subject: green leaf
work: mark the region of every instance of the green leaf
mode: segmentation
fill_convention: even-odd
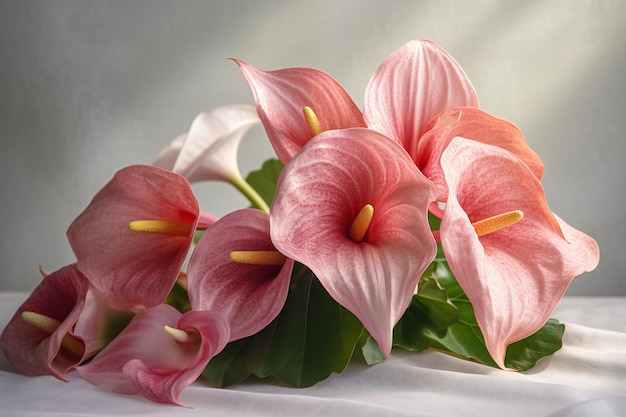
[[[244,380],[253,374],[253,370],[263,366],[266,361],[278,320],[276,319],[255,335],[235,341],[231,342],[217,355],[209,362],[202,375],[216,386],[221,387],[229,386]]]
[[[267,204],[270,205],[272,201],[275,192],[277,180],[283,167],[283,163],[276,159],[266,160],[260,169],[249,173],[246,180],[251,187],[254,188]]]
[[[287,384],[298,387],[310,386],[328,377],[332,372],[341,373],[350,360],[356,344],[363,330],[363,326],[357,318],[330,297],[313,273],[306,267],[297,265],[287,301],[278,318],[266,360],[254,370],[254,374],[262,378],[270,375]]]
[[[562,346],[562,339],[565,329],[565,325],[561,324],[555,318],[550,318],[544,326],[539,331],[525,339],[508,346],[505,361],[507,367],[521,371],[525,371],[530,369],[541,359],[546,356],[550,355],[559,350]]]
[[[394,329],[394,346],[417,352],[427,349],[436,338],[444,337],[449,327],[458,320],[459,314],[457,307],[450,302],[446,290],[441,287],[430,271],[426,271],[419,283],[418,293],[413,298],[405,313]]]
[[[451,301],[459,310],[459,320],[448,328],[448,332],[442,337],[438,337],[433,340],[432,346],[443,351],[493,367],[497,366],[487,351],[483,336],[478,326],[471,303],[452,274],[446,261],[438,261],[433,273],[441,285],[447,291]],[[527,338],[512,344],[508,347],[505,362],[507,367],[521,371],[525,371],[534,367],[539,360],[554,353],[562,347],[562,338],[565,326],[561,324],[555,319],[550,319],[541,329]]]
[[[177,281],[168,295],[164,303],[172,306],[182,313],[184,313],[192,309],[189,300],[187,290],[181,286]]]
[[[217,355],[213,357],[201,375],[210,381],[217,387],[225,387],[239,382],[244,380],[251,375],[250,366],[250,355],[251,351],[246,345],[250,343],[251,338],[245,338],[230,343]]]
[[[363,326],[355,316],[334,301],[309,269],[298,264],[294,270],[291,286],[285,305],[277,318],[267,327],[255,335],[229,344],[222,352],[212,359],[202,375],[217,386],[226,386],[240,381],[253,374],[262,378],[273,377],[287,384],[297,387],[310,386],[328,377],[332,372],[341,373],[350,360],[356,344],[363,331]]]
[[[367,335],[364,342],[361,347],[361,353],[364,359],[368,365],[373,365],[384,362],[385,358],[380,349],[378,344],[374,338],[369,335]]]
[[[434,215],[429,211],[428,214],[428,219],[431,230],[436,231],[440,229],[440,227],[441,219]]]

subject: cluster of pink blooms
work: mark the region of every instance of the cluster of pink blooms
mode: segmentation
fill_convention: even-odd
[[[377,342],[385,358],[391,353],[393,330],[416,291],[419,278],[433,260],[440,242],[451,270],[471,302],[489,353],[502,369],[507,346],[530,335],[543,326],[574,277],[597,266],[599,253],[596,241],[559,219],[548,207],[541,184],[543,165],[516,126],[480,110],[474,88],[458,64],[438,46],[428,41],[411,41],[389,56],[375,72],[366,89],[362,111],[331,76],[315,69],[299,68],[265,71],[236,60],[254,94],[257,106],[235,105],[221,107],[199,115],[188,131],[163,150],[153,165],[133,165],[118,171],[70,226],[67,234],[77,262],[47,274],[1,333],[1,346],[9,362],[22,373],[64,378],[71,369],[90,382],[124,394],[138,393],[153,401],[178,404],[181,391],[199,377],[207,364],[229,342],[255,334],[276,318],[285,302],[295,261],[311,269],[332,298],[353,313]],[[238,145],[249,128],[261,122],[279,160],[284,164],[270,207],[256,199],[256,208],[239,209],[219,219],[200,210],[190,182],[222,179],[246,190],[236,161]],[[164,302],[177,281],[187,290],[191,309],[181,312]],[[111,319],[125,312],[133,316],[127,326],[110,341],[106,336]],[[430,231],[428,211],[441,219],[440,231]],[[195,245],[193,236],[198,229],[205,232]]]

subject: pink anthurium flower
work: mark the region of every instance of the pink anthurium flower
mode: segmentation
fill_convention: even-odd
[[[421,137],[425,132],[428,121],[449,107],[463,106],[478,107],[478,100],[473,86],[461,67],[449,54],[434,43],[427,41],[411,41],[390,55],[378,68],[366,88],[364,106],[364,115],[368,126],[400,142],[411,155],[411,150],[416,148]]]
[[[294,68],[266,72],[240,61],[237,61],[253,91],[259,115],[271,142],[280,160],[286,164],[311,137],[323,130],[357,127],[370,127],[398,141],[407,149],[415,148],[429,120],[450,106],[477,106],[478,102],[473,86],[458,64],[442,49],[432,42],[413,40],[390,55],[375,72],[366,89],[363,114],[339,84],[327,74],[310,68]],[[302,115],[305,106],[311,110]]]
[[[546,202],[542,186],[536,175],[521,159],[501,148],[461,138],[454,138],[441,156],[441,165],[449,191],[440,231],[441,243],[451,270],[471,302],[488,350],[499,367],[505,368],[504,362],[507,346],[534,333],[543,326],[574,277],[595,268],[599,259],[598,245],[593,239],[570,226],[551,212]]]
[[[263,71],[240,60],[234,60],[239,66],[252,89],[255,99],[259,116],[265,128],[268,137],[279,159],[284,163],[288,162],[316,132],[312,132],[303,110],[307,106],[313,109],[315,115],[324,130],[354,127],[365,127],[363,116],[358,107],[339,83],[328,74],[312,68],[291,68],[272,71]]]
[[[279,251],[310,268],[331,296],[359,319],[377,342],[385,357],[390,354],[394,326],[405,311],[414,293],[421,274],[435,256],[436,245],[427,220],[427,207],[434,198],[434,186],[419,171],[405,150],[396,142],[370,129],[354,128],[324,132],[309,141],[285,167],[279,178],[275,198],[270,211],[270,230],[272,241]]]
[[[202,113],[194,119],[188,133],[179,136],[158,154],[153,165],[170,170],[184,176],[190,182],[209,181],[214,180],[227,182],[232,184],[248,198],[255,207],[268,211],[267,203],[252,189],[242,176],[237,161],[238,150],[242,139],[249,130],[260,122],[254,107],[246,105],[226,105]]]
[[[90,362],[77,368],[81,377],[94,384],[103,384],[113,391],[124,394],[140,394],[152,401],[180,405],[179,396],[183,389],[196,380],[213,356],[221,351],[227,343],[230,328],[219,313],[211,311],[192,311],[182,314],[169,305],[162,304],[141,311],[134,317],[126,328]]]
[[[279,313],[285,302],[289,287],[294,261],[277,252],[270,239],[268,214],[256,209],[241,209],[226,215],[205,232],[193,252],[187,268],[187,281],[190,303],[193,310],[210,310],[219,311],[227,320],[231,329],[230,340],[236,340],[256,333],[268,325]]]
[[[77,258],[78,269],[88,278],[95,289],[104,295],[110,305],[122,309],[138,309],[159,304],[165,299],[175,282],[192,242],[196,228],[205,228],[214,222],[215,218],[200,211],[197,201],[187,180],[178,174],[153,166],[135,165],[119,170],[112,180],[99,191],[89,205],[72,223],[67,232],[68,239]]]
[[[448,192],[440,162],[441,155],[451,141],[456,137],[461,137],[496,146],[508,150],[524,161],[537,178],[541,181],[544,171],[544,166],[538,155],[528,146],[523,134],[517,126],[505,120],[497,118],[482,110],[475,107],[457,107],[447,109],[438,115],[426,125],[426,132],[421,137],[415,148],[407,150],[413,157],[419,169],[430,179],[435,183],[438,193],[438,201],[446,202]]]
[[[214,180],[230,181],[233,176],[240,175],[237,160],[237,154],[239,146],[243,137],[249,130],[260,122],[254,107],[246,105],[226,105],[204,112],[197,116],[192,123],[188,132],[178,137],[158,154],[153,165],[170,170],[186,177],[190,182]]]
[[[86,356],[85,342],[74,331],[74,327],[85,305],[85,300],[89,285],[88,281],[78,270],[74,263],[46,276],[28,298],[18,309],[3,331],[0,337],[0,344],[7,359],[20,372],[31,375],[51,375],[63,381],[67,372],[79,365]]]

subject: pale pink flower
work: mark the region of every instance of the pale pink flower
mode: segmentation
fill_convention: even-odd
[[[449,191],[440,229],[441,243],[451,270],[471,302],[488,350],[499,367],[505,368],[504,362],[507,346],[534,333],[543,326],[575,276],[595,268],[599,259],[598,245],[593,239],[570,226],[551,212],[546,202],[543,189],[537,177],[524,161],[502,148],[457,137],[451,141],[441,156],[441,166]],[[502,221],[494,216],[520,211],[524,215],[520,221],[502,228]],[[479,227],[476,223],[490,218]]]
[[[317,117],[321,130],[357,127],[370,127],[401,143],[408,150],[415,148],[429,120],[449,107],[478,105],[474,88],[460,66],[442,49],[432,42],[415,40],[406,44],[389,56],[375,72],[366,89],[363,114],[339,83],[326,73],[310,68],[292,68],[273,71],[263,71],[237,59],[237,61],[253,91],[259,115],[279,159],[284,163],[289,161],[316,132],[311,132],[310,126],[303,114],[303,109],[308,106]]]
[[[340,304],[356,315],[377,342],[384,356],[391,352],[393,327],[403,314],[416,290],[417,283],[422,273],[435,256],[436,245],[427,222],[427,207],[434,198],[434,186],[419,171],[405,150],[396,142],[370,129],[354,128],[323,132],[312,139],[286,165],[279,179],[276,194],[270,210],[270,232],[273,243],[280,252],[310,268],[331,296]]]
[[[118,171],[112,180],[99,191],[88,206],[72,223],[67,232],[68,239],[77,258],[77,267],[85,275],[96,290],[103,294],[112,306],[122,309],[137,309],[157,305],[164,301],[174,284],[188,252],[197,228],[206,228],[215,221],[214,217],[201,212],[190,185],[184,177],[166,170],[152,166],[134,165]]]
[[[241,175],[238,167],[237,156],[240,143],[244,136],[251,128],[260,123],[254,107],[246,105],[225,105],[199,114],[193,121],[188,132],[179,136],[159,153],[153,165],[170,170],[184,176],[191,182],[217,180],[230,182],[233,178]]]
[[[218,311],[225,317],[231,328],[230,339],[235,340],[252,335],[264,328],[279,314],[287,297],[294,261],[277,252],[270,239],[268,213],[255,209],[241,209],[228,214],[222,218],[204,233],[197,245],[189,261],[187,282],[190,303],[193,310],[211,310]]]
[[[228,341],[229,333],[228,325],[218,313],[211,311],[192,311],[182,314],[169,305],[163,304],[140,311],[120,334],[88,363],[77,368],[78,372],[82,378],[94,384],[103,384],[113,391],[123,394],[132,394],[139,393],[151,401],[181,405],[179,397],[183,389],[192,383],[199,377],[211,358],[222,350]]]
[[[85,300],[89,287],[88,281],[78,270],[74,263],[46,276],[18,309],[3,331],[0,337],[0,345],[8,361],[20,372],[31,375],[51,375],[63,381],[67,372],[80,364],[87,354],[84,340],[74,332],[74,327],[85,306]]]

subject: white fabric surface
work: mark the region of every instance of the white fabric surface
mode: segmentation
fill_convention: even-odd
[[[563,348],[550,358],[542,361],[532,370],[523,374],[502,371],[459,359],[434,351],[415,354],[396,349],[387,361],[375,366],[352,364],[341,374],[332,376],[310,388],[296,389],[275,385],[262,381],[250,381],[225,389],[215,389],[200,381],[184,390],[180,400],[191,408],[154,404],[140,397],[117,395],[81,380],[75,372],[69,374],[70,382],[64,383],[50,377],[27,377],[12,373],[4,357],[0,357],[0,416],[19,416],[228,416],[246,417],[259,416],[360,416],[500,416],[601,417],[626,416],[626,297],[565,297],[553,315],[567,326]],[[27,293],[2,293],[0,297],[0,326],[4,327]]]

